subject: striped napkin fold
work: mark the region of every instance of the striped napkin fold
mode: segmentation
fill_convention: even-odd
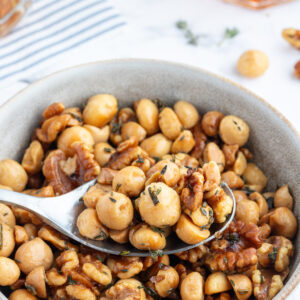
[[[110,0],[33,0],[32,4],[23,20],[17,25],[9,35],[0,40],[0,87],[7,86],[8,82],[13,82],[19,80],[25,80],[32,74],[52,63],[59,57],[73,49],[94,39],[112,32],[122,27],[125,23],[121,16],[111,4]]]

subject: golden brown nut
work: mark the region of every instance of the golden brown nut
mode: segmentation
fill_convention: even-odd
[[[141,272],[143,268],[143,264],[141,258],[137,257],[112,256],[110,257],[109,257],[107,261],[107,265],[112,272],[112,273],[116,275],[121,279],[127,279],[133,277]]]
[[[72,149],[72,144],[75,142],[81,142],[85,144],[91,152],[93,150],[94,140],[92,136],[88,130],[82,127],[78,126],[74,126],[64,130],[59,137],[57,141],[57,148],[61,150],[68,156],[73,156],[75,153],[73,147]]]
[[[231,171],[227,171],[227,172],[222,173],[221,177],[222,181],[223,181],[232,189],[240,189],[244,186],[244,182],[243,181],[235,172]]]
[[[129,240],[132,245],[136,248],[142,250],[160,250],[166,247],[166,239],[163,233],[158,229],[154,229],[154,227],[151,227],[145,224],[140,223],[140,224],[135,226],[130,229],[129,234]]]
[[[286,207],[290,209],[294,208],[293,207],[293,198],[290,193],[289,190],[288,185],[284,185],[277,190],[274,196],[274,207]]]
[[[20,275],[20,270],[17,264],[12,259],[5,257],[0,257],[0,286],[6,286],[14,284],[18,279]]]
[[[20,244],[27,242],[29,239],[28,235],[26,231],[23,226],[16,225],[14,228],[15,243],[19,245]]]
[[[162,228],[168,226],[173,226],[178,220],[181,212],[179,196],[174,190],[162,182],[152,183],[146,187],[145,191],[141,194],[139,202],[139,211],[142,218],[145,222],[152,226]]]
[[[270,216],[269,223],[272,229],[272,232],[277,235],[281,235],[290,239],[292,239],[295,235],[297,231],[297,227],[298,227],[296,218],[292,211],[289,209],[285,207],[280,207],[278,208],[277,208],[272,212]]]
[[[45,279],[46,278],[44,266],[39,266],[35,268],[26,276],[26,279],[25,286],[29,289],[34,292],[34,294],[41,298],[46,298],[47,296],[46,286]]]
[[[101,167],[103,167],[107,164],[111,157],[116,151],[111,145],[105,142],[99,142],[101,143],[97,143],[94,148],[94,153],[96,161],[98,162]]]
[[[130,295],[131,299],[134,300],[145,300],[147,299],[143,288],[139,288],[143,286],[141,282],[135,279],[131,278],[132,279],[127,279],[119,280],[115,285],[110,288],[105,292],[105,296],[100,298],[100,300],[128,300],[128,295]]]
[[[133,136],[138,140],[136,141],[140,142],[145,139],[145,138],[147,134],[146,130],[139,124],[136,122],[131,121],[124,124],[121,129],[121,135],[123,140],[129,139],[129,138]]]
[[[83,273],[94,281],[100,284],[105,286],[111,283],[112,279],[112,277],[111,270],[105,265],[98,260],[97,261],[87,262],[83,264],[82,269]]]
[[[109,235],[111,239],[118,243],[123,244],[128,242],[129,240],[129,228],[127,228],[123,230],[109,230]]]
[[[247,195],[242,191],[240,190],[237,190],[233,191],[234,196],[237,203],[241,200],[244,199],[248,199]],[[254,200],[253,198],[252,200]]]
[[[282,35],[285,40],[289,42],[292,46],[298,49],[300,49],[300,30],[299,30],[292,28],[287,28],[282,31]]]
[[[172,267],[167,267],[159,270],[154,280],[155,281],[154,285],[157,292],[159,296],[164,297],[166,297],[170,295],[172,291],[176,289],[179,283],[179,276],[176,270]]]
[[[126,229],[132,221],[133,217],[133,208],[131,200],[126,196],[120,193],[116,192],[113,192],[103,195],[96,205],[97,214],[99,219],[101,223],[111,229],[120,230]]]
[[[238,300],[245,300],[252,296],[252,283],[248,276],[241,274],[236,274],[234,275],[228,275],[227,277],[232,286],[233,289]]]
[[[42,165],[42,161],[44,157],[44,151],[40,142],[36,140],[32,142],[31,143],[30,145],[26,150],[22,160],[22,167],[30,174],[34,174],[38,173],[41,169]]]
[[[1,244],[0,251],[0,256],[7,257],[13,252],[15,246],[14,231],[11,227],[4,223],[0,223],[0,240]]]
[[[195,145],[195,141],[192,132],[189,130],[183,130],[172,144],[171,152],[174,153],[180,153],[178,152],[188,153],[192,150]]]
[[[28,223],[24,225],[24,228],[28,236],[29,240],[31,240],[35,238],[36,236],[37,238],[37,229],[36,225],[35,225],[31,223]]]
[[[157,107],[151,100],[147,99],[141,99],[138,103],[136,108],[136,112],[138,120],[140,124],[147,132],[147,134],[151,135],[157,132],[158,132],[159,128],[158,121],[159,112]]]
[[[233,166],[233,170],[237,175],[241,175],[243,174],[247,167],[247,162],[246,158],[242,152],[240,150],[237,155],[237,157],[235,161]]]
[[[28,179],[28,177],[23,167],[17,162],[13,160],[9,159],[5,159],[5,160],[0,161],[0,184],[3,185],[10,187],[15,191],[19,192],[23,191],[27,183]]]
[[[179,135],[182,129],[182,125],[174,111],[171,108],[167,107],[160,112],[159,117],[159,126],[162,132],[168,139],[172,140],[176,139]]]
[[[221,122],[220,125],[220,133],[221,137],[224,142],[225,143],[229,145],[238,144],[239,146],[243,146],[247,141],[249,137],[249,134],[250,130],[246,122],[244,121],[240,118],[236,116],[231,115],[227,115],[229,116],[224,117]]]
[[[220,172],[222,172],[225,166],[225,157],[223,153],[217,144],[211,142],[207,144],[204,150],[203,157],[205,163],[212,161],[216,162],[220,170]]]
[[[191,272],[185,277],[181,283],[180,288],[180,293],[182,300],[203,300],[204,298],[204,282],[203,277],[200,273],[196,272]]]
[[[118,104],[117,100],[113,95],[105,94],[100,94],[90,97],[88,100],[88,102],[84,109],[83,114],[84,123],[98,127],[104,127],[107,123],[111,121],[116,114],[118,109]]]
[[[191,219],[185,214],[181,214],[181,215],[176,225],[176,233],[179,238],[183,241],[188,244],[194,244],[198,243],[207,238],[210,236],[210,231],[207,229],[202,229],[193,223]]]
[[[221,272],[217,272],[210,274],[207,278],[205,282],[205,287],[204,285],[205,290],[205,294],[210,295],[227,291],[232,289],[231,285],[225,274]]]
[[[203,130],[206,135],[211,136],[216,136],[218,135],[219,127],[220,123],[224,116],[224,114],[218,111],[210,111],[203,115],[201,122],[201,125]]]
[[[180,178],[180,174],[179,167],[173,162],[169,160],[165,159],[163,159],[157,163],[147,171],[146,176],[147,174],[147,184],[151,183],[155,181],[160,181],[164,182],[168,186],[172,187],[176,185]]]
[[[91,208],[85,208],[79,215],[77,221],[77,226],[79,231],[81,235],[90,239],[101,240],[105,240],[108,236],[108,232],[106,228],[102,225],[97,216],[97,213],[95,209]]]
[[[52,264],[53,260],[53,254],[51,249],[44,241],[39,238],[36,238],[23,244],[17,249],[15,256],[15,260],[17,261],[18,265],[23,273],[27,274],[35,268],[39,266],[44,266],[45,270],[48,270]]]
[[[140,145],[142,149],[146,151],[150,156],[155,157],[161,157],[164,155],[169,153],[171,148],[172,142],[165,137],[165,136],[159,133],[158,133],[142,141],[141,145]]]
[[[50,270],[46,272],[46,274],[47,284],[50,286],[60,286],[64,285],[67,281],[67,277],[65,274],[61,274],[56,268],[51,268]]]
[[[201,246],[198,246],[189,250],[174,254],[177,256],[182,260],[186,260],[190,262],[191,263],[195,263],[200,260],[207,254],[209,250],[208,247],[204,245],[199,245]]]
[[[9,300],[37,300],[37,298],[28,291],[25,289],[18,289],[11,293],[9,297]]]
[[[250,194],[249,198],[254,201],[255,201],[259,208],[259,216],[260,218],[266,214],[268,213],[268,205],[266,200],[260,193],[256,192]]]
[[[80,300],[96,300],[96,297],[94,293],[88,288],[83,285],[77,284],[73,284],[75,285],[67,285],[66,287],[66,291],[68,295],[72,298],[74,298]]]
[[[96,126],[86,124],[82,127],[88,130],[92,136],[96,145],[98,143],[103,143],[107,142],[110,134],[110,130],[109,125],[107,125],[101,128],[96,127]]]
[[[246,170],[244,172],[243,177],[246,181],[247,184],[252,185],[257,185],[262,187],[263,189],[267,184],[267,178],[258,166],[253,163],[248,163],[247,166]]]
[[[12,228],[14,228],[14,227],[16,223],[16,219],[12,211],[7,205],[0,203],[0,223],[2,223],[6,224]]]
[[[225,158],[225,162],[226,168],[231,168],[234,164],[236,159],[236,155],[239,149],[239,145],[237,144],[229,145],[225,144],[222,146],[222,150],[224,154]]]
[[[179,120],[185,129],[189,129],[195,126],[198,121],[200,118],[199,114],[197,110],[194,105],[188,102],[182,100],[177,102],[174,106],[174,109],[177,116],[178,116]]]
[[[83,199],[84,203],[87,208],[96,208],[96,205],[100,198],[102,196],[106,193],[109,192],[113,191],[112,190],[111,186],[107,185],[101,185],[97,183],[95,186],[90,187],[86,193],[84,194]],[[101,173],[100,174],[102,173],[103,169],[101,169]]]
[[[259,50],[251,50],[244,52],[240,57],[237,64],[237,66],[238,70],[243,76],[253,78],[258,77],[264,74],[268,68],[269,64],[268,56],[263,52]]]
[[[236,220],[240,220],[246,223],[250,223],[249,222],[256,224],[258,223],[259,219],[260,212],[259,207],[256,202],[252,201],[253,200],[241,199],[236,205]]]
[[[193,127],[192,132],[195,140],[195,144],[194,148],[191,153],[191,156],[196,158],[199,159],[201,158],[204,150],[207,139],[207,138],[203,131],[202,130],[200,121],[198,121],[198,123]]]
[[[145,185],[146,177],[144,173],[140,168],[133,166],[129,166],[124,168],[117,173],[113,179],[112,185],[113,189],[117,192],[122,193],[130,197],[138,196],[142,190],[143,190]]]

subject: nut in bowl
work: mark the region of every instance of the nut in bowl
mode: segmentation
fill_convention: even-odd
[[[214,76],[192,68],[152,61],[116,61],[84,66],[59,73],[30,87],[0,109],[0,125],[6,134],[0,132],[3,144],[8,145],[0,150],[1,166],[8,176],[0,176],[1,182],[7,188],[48,197],[56,193],[63,194],[94,177],[98,177],[98,183],[88,191],[83,200],[86,207],[77,221],[82,234],[90,238],[103,239],[108,236],[118,243],[130,242],[137,247],[157,247],[150,257],[108,255],[79,245],[42,223],[35,215],[18,208],[3,206],[1,216],[3,269],[10,271],[0,278],[2,285],[12,287],[7,294],[12,299],[32,299],[49,297],[71,299],[125,299],[130,291],[131,299],[167,298],[172,299],[245,299],[269,299],[284,296],[297,276],[296,264],[299,259],[293,240],[297,233],[297,222],[292,209],[298,214],[299,189],[296,178],[300,151],[297,138],[292,129],[269,108],[254,96]],[[225,181],[234,192],[237,204],[236,218],[221,236],[208,244],[174,255],[162,255],[159,248],[164,248],[164,240],[172,230],[186,242],[193,243],[208,232],[210,221],[221,222],[230,211],[231,202],[222,192],[221,181]],[[114,100],[106,107],[115,110],[95,119],[102,124],[90,124],[91,115],[85,120],[84,113],[90,102],[95,106],[92,111],[98,112],[94,95],[103,95],[104,89],[120,101],[117,107]],[[16,122],[22,122],[22,128],[8,127],[9,117],[21,108],[25,115],[16,113]],[[269,137],[275,129],[285,143],[277,144]],[[150,105],[149,114],[139,114],[139,104]],[[125,69],[126,75],[121,81],[111,79]],[[281,153],[293,153],[293,162],[283,158]],[[84,109],[79,108],[82,101],[93,97]],[[149,100],[157,97],[164,100],[166,107],[162,109],[161,102]],[[32,142],[27,142],[33,128],[37,128]],[[49,121],[52,117],[61,121],[52,127]],[[37,122],[46,107],[51,107],[44,112],[42,123]],[[61,104],[50,105],[58,98]],[[36,106],[27,107],[33,100]],[[32,118],[25,118],[30,111]],[[82,87],[83,77],[87,83]],[[99,88],[99,78],[103,79]]]

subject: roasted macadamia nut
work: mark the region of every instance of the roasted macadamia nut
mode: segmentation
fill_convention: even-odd
[[[111,157],[116,151],[111,145],[105,142],[99,142],[101,143],[97,143],[94,148],[94,153],[96,161],[98,162],[101,167],[105,166]]]
[[[117,192],[122,193],[130,197],[138,196],[140,193],[144,188],[146,177],[144,173],[140,168],[133,166],[128,166],[119,171],[115,176],[113,180],[112,185],[113,189]]]
[[[229,145],[238,144],[240,147],[244,145],[248,141],[250,130],[248,126],[245,121],[244,121],[240,118],[236,116],[230,115],[224,117],[221,121],[220,126],[220,135],[222,139],[225,143]]]
[[[95,144],[102,142],[102,143],[107,142],[110,134],[110,130],[109,125],[104,126],[101,128],[96,127],[96,126],[86,124],[82,127],[88,130],[92,136]]]
[[[14,228],[14,227],[16,223],[16,219],[12,211],[7,205],[0,203],[0,223],[2,223],[6,224],[12,228]]]
[[[252,78],[262,76],[268,68],[269,64],[269,61],[267,55],[263,52],[259,50],[251,50],[244,52],[240,57],[237,64],[238,71],[243,75],[243,76]]]
[[[163,228],[163,227],[172,226],[178,221],[181,211],[180,204],[180,200],[178,195],[175,190],[174,190],[165,184],[161,182],[152,183],[146,187],[143,193],[141,194],[139,202],[139,211],[142,218],[145,222],[152,226]]]
[[[157,107],[151,100],[147,99],[141,99],[138,103],[136,108],[136,112],[138,120],[141,126],[146,130],[147,134],[151,135],[157,132],[158,132],[159,128],[158,120],[159,112]]]
[[[81,142],[85,144],[91,152],[94,144],[94,140],[90,132],[86,129],[82,127],[78,126],[74,126],[64,130],[57,140],[57,145],[58,149],[62,150],[67,156],[72,156],[74,155],[74,151],[71,145],[75,142]]]
[[[240,220],[246,223],[252,223],[257,224],[259,220],[259,208],[257,204],[253,201],[251,200],[241,199],[236,205],[236,214],[235,216],[237,220]]]
[[[202,241],[210,236],[210,231],[206,229],[202,229],[198,226],[194,224],[190,218],[185,214],[181,214],[181,215],[176,225],[176,233],[179,238],[183,241],[188,244],[196,244]]]
[[[284,185],[277,190],[274,196],[274,206],[277,207],[286,207],[290,209],[294,208],[293,207],[293,198],[290,193],[289,190],[288,185]]]
[[[116,192],[110,192],[103,195],[97,203],[96,208],[98,217],[101,223],[111,229],[118,230],[122,230],[127,228],[131,222],[133,218],[133,206],[131,201],[128,197],[123,194]]]
[[[236,274],[232,275],[228,275],[227,277],[232,286],[233,289],[238,300],[246,300],[251,297],[252,293],[252,283],[248,276],[241,274]]]
[[[159,117],[159,126],[162,132],[168,139],[172,140],[176,139],[179,135],[182,129],[182,125],[174,111],[170,108],[166,107],[160,112]]]
[[[225,157],[222,151],[216,143],[210,142],[205,147],[203,155],[204,161],[206,163],[212,161],[216,162],[221,172],[224,170],[225,164]]]
[[[146,130],[139,124],[136,122],[131,121],[124,124],[121,129],[121,135],[123,140],[129,139],[130,137],[134,137],[136,138],[138,142],[140,142],[145,139],[145,138],[147,134]]]
[[[177,102],[174,106],[174,110],[179,119],[179,120],[183,126],[183,128],[188,129],[194,127],[200,118],[200,116],[197,110],[194,105],[188,102],[182,100]]]
[[[247,167],[243,174],[243,178],[244,178],[247,184],[252,185],[257,185],[262,187],[263,189],[267,184],[267,178],[258,166],[253,163],[249,163],[248,162]]]
[[[167,297],[170,293],[170,291],[175,290],[177,287],[179,283],[179,276],[176,270],[172,267],[166,267],[166,269],[164,270],[159,270],[157,274],[158,279],[159,278],[163,278],[164,279],[155,282],[155,289],[160,296],[163,297]]]
[[[14,191],[19,192],[23,191],[28,181],[28,177],[23,167],[17,162],[13,160],[9,159],[5,159],[5,160],[0,161],[0,184],[6,186],[11,187]]]
[[[41,238],[36,238],[23,244],[18,248],[15,255],[15,259],[18,263],[18,265],[23,273],[27,274],[31,272],[35,268],[39,266],[44,266],[45,270],[48,270],[52,264],[53,260],[53,254],[51,249]]]
[[[99,94],[101,95],[96,95],[89,98],[86,107],[84,108],[83,115],[84,123],[98,127],[104,127],[107,123],[111,121],[116,114],[118,109],[118,103],[117,99],[113,96],[108,94]]]
[[[44,266],[39,266],[35,268],[26,276],[26,280],[25,285],[26,287],[30,287],[35,293],[38,297],[42,298],[46,298],[47,297],[46,284],[45,280],[46,276]]]
[[[205,294],[210,295],[211,295],[223,292],[228,291],[232,289],[232,287],[229,281],[226,276],[223,272],[217,272],[210,274],[207,278],[205,282]]]
[[[188,130],[183,130],[173,143],[171,149],[172,153],[180,153],[178,152],[188,153],[192,150],[195,145],[195,141],[192,132]]]
[[[9,300],[36,300],[38,299],[27,290],[25,289],[18,289],[11,293],[9,297]]]
[[[127,229],[119,230],[109,230],[109,235],[111,239],[118,243],[123,244],[128,242],[129,240],[129,228],[125,228]]]
[[[44,151],[40,142],[36,140],[34,140],[26,150],[22,160],[22,166],[26,171],[27,173],[31,174],[35,174],[41,170],[42,165],[42,161],[44,157]]]
[[[6,286],[11,285],[17,281],[20,275],[20,270],[17,264],[12,259],[5,257],[0,257],[0,285],[2,286]]]
[[[151,227],[145,224],[139,224],[130,229],[129,234],[129,240],[132,245],[136,248],[142,250],[159,250],[163,249],[166,245],[166,239],[163,233],[158,230],[155,230]]]
[[[204,283],[203,276],[198,272],[191,272],[185,277],[181,283],[180,288],[180,294],[182,298],[182,300],[203,300],[204,298]]]
[[[201,122],[201,125],[202,129],[207,136],[217,136],[218,134],[220,123],[221,121],[224,117],[223,113],[222,113],[218,111],[210,111],[203,115]]]
[[[237,155],[237,157],[235,161],[233,166],[233,170],[236,174],[241,176],[243,174],[247,167],[247,160],[243,153],[240,150]]]
[[[159,133],[158,133],[142,141],[141,145],[140,145],[150,156],[155,157],[161,157],[166,154],[170,152],[172,144],[172,142],[165,137],[165,136]]]
[[[84,210],[83,210],[78,217],[77,222],[77,226],[81,235],[91,239],[102,240],[106,239],[108,236],[108,232],[105,227],[101,224],[98,218],[96,210],[92,208],[88,208]]]
[[[10,256],[13,251],[15,246],[14,229],[4,223],[0,223],[0,234],[1,234],[0,238],[1,243],[0,252],[0,256],[6,257]]]

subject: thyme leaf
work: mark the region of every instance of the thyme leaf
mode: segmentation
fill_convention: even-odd
[[[268,253],[268,256],[274,265],[278,252],[278,248],[274,247],[273,246],[272,252]]]
[[[144,159],[142,158],[138,155],[138,159],[135,161],[138,163],[144,163]]]
[[[158,197],[157,196],[160,192],[159,190],[158,194],[154,191],[153,190],[151,187],[148,187],[148,191],[151,198],[155,206],[159,203]]]
[[[28,291],[33,295],[35,295],[33,296],[37,295],[37,293],[35,287],[31,285],[25,283],[25,286]]]
[[[83,122],[83,119],[79,116],[71,112],[68,112],[66,113],[70,115],[79,122]]]
[[[95,236],[94,239],[106,239],[107,237],[106,233],[103,231],[101,231],[99,235]]]
[[[163,255],[163,254],[162,250],[150,250],[151,256],[153,261],[155,261],[155,258],[159,256],[162,257]]]
[[[180,30],[182,30],[187,41],[187,43],[195,46],[199,44],[198,43],[199,36],[194,34],[190,28],[189,27],[187,22],[183,20],[180,20],[176,22],[176,27]]]
[[[161,175],[164,175],[167,169],[167,165],[166,165],[162,168],[161,173]]]
[[[76,280],[75,282],[69,274],[67,278],[68,280],[68,284],[71,285],[75,285],[76,284]]]
[[[118,201],[112,197],[109,197],[110,200],[115,203]]]
[[[111,153],[112,149],[111,151],[111,148],[106,147],[102,150],[104,150],[104,152]]]
[[[120,252],[120,255],[125,256],[130,254],[130,251],[128,251],[124,250]]]

